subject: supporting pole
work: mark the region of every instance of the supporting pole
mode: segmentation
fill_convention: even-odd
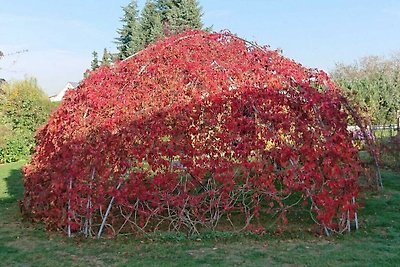
[[[347,229],[350,234],[351,231],[351,225],[350,216],[350,212],[348,209],[347,214]]]
[[[355,227],[357,231],[359,228],[358,219],[358,215],[356,211],[354,216],[355,216],[354,220],[355,218]],[[355,204],[355,197],[352,198],[353,204]]]
[[[101,235],[106,222],[108,216],[110,211],[115,198],[114,195],[111,199],[105,214],[101,225],[97,235],[97,239],[99,239]],[[116,189],[118,190],[120,187],[122,183],[123,182],[120,182],[117,187]]]
[[[67,230],[68,234],[68,237],[71,237],[71,219],[70,215],[71,209],[71,197],[70,197],[72,186],[72,178],[70,178],[69,188],[69,192],[68,207],[68,226]]]
[[[326,236],[330,236],[330,234],[326,226],[324,226],[324,228]]]

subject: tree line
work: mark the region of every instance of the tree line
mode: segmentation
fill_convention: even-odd
[[[338,64],[332,72],[331,75],[336,82],[349,97],[355,103],[362,109],[366,116],[371,119],[372,124],[377,125],[395,124],[398,119],[400,108],[400,54],[387,58],[376,56],[370,56],[362,58],[352,64]]]
[[[122,60],[130,56],[143,49],[153,42],[160,38],[181,32],[188,28],[197,29],[202,29],[204,26],[202,22],[202,9],[197,0],[147,0],[142,10],[140,12],[136,0],[132,0],[127,6],[123,7],[123,15],[121,19],[122,27],[117,30],[117,36],[115,40],[118,52],[114,54],[109,52],[105,47],[101,61],[97,52],[93,51],[92,56],[91,69],[94,70],[103,65],[108,65],[118,59]]]

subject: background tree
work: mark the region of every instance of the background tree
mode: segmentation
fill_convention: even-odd
[[[202,12],[201,14],[201,9],[199,6],[198,1],[194,0],[171,0],[172,4],[171,8],[167,11],[165,20],[167,26],[171,32],[173,34],[181,32],[188,28],[199,29],[203,27],[201,20]]]
[[[397,55],[387,59],[376,56],[365,57],[350,65],[342,64],[338,64],[332,73],[332,76],[338,85],[344,89],[356,103],[360,105],[371,119],[373,124],[383,125],[396,123],[396,113],[400,108],[400,57]]]
[[[112,61],[112,57],[111,52],[110,54],[106,48],[104,48],[103,53],[102,59],[101,61],[101,65],[109,65],[111,64],[113,60]]]
[[[91,62],[91,69],[94,70],[98,68],[99,67],[98,54],[96,51],[93,51],[92,54],[93,58]]]
[[[157,9],[160,14],[162,22],[164,29],[164,34],[169,35],[178,33],[188,28],[199,29],[203,28],[203,24],[201,20],[202,15],[202,11],[200,6],[197,0],[157,0]]]
[[[123,23],[122,28],[117,30],[118,37],[116,39],[118,51],[118,55],[120,59],[124,59],[146,47],[146,46],[160,37],[167,36],[181,32],[188,28],[200,29],[204,26],[201,20],[202,14],[201,8],[197,0],[148,0],[145,5],[139,17],[138,14],[137,1],[131,1],[127,6],[123,8],[124,16],[120,19]]]
[[[139,21],[137,3],[135,0],[133,0],[125,7],[123,7],[124,16],[120,19],[123,23],[122,28],[117,30],[119,36],[116,38],[117,48],[119,52],[118,55],[120,59],[124,59],[128,57],[141,49],[141,41],[142,37],[141,37]]]
[[[47,121],[47,119],[53,107],[48,97],[38,85],[35,79],[31,79],[33,78],[9,83],[5,83],[1,86],[5,93],[0,98],[0,163],[16,161],[31,154],[35,145],[34,134],[37,128]]]
[[[156,3],[152,0],[148,0],[145,5],[142,11],[140,19],[140,29],[142,37],[142,45],[143,49],[145,47],[159,38],[163,36],[163,28],[160,14],[156,8]]]

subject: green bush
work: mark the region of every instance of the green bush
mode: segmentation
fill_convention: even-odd
[[[339,63],[331,74],[335,81],[348,95],[352,100],[360,106],[375,125],[380,125],[395,124],[397,120],[397,113],[400,109],[400,56],[394,56],[390,58],[383,58],[374,56],[370,56],[361,59],[353,64],[347,65]]]
[[[31,78],[10,83],[3,84],[1,88],[3,93],[0,96],[0,163],[17,161],[30,155],[33,151],[35,145],[34,136],[36,129],[46,122],[51,110],[54,108],[47,96],[37,84],[36,80]]]
[[[18,131],[13,135],[6,140],[4,146],[0,148],[0,160],[2,163],[13,162],[23,159],[30,155],[33,151],[35,145],[34,138],[32,132],[26,131]]]

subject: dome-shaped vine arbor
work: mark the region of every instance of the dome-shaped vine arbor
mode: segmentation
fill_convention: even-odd
[[[179,35],[162,40],[133,56],[110,67],[103,67],[91,73],[76,90],[68,92],[61,105],[37,135],[38,145],[30,163],[24,169],[25,196],[22,205],[25,214],[36,221],[43,221],[49,228],[100,236],[103,230],[114,233],[152,231],[159,229],[196,233],[204,229],[218,229],[220,221],[231,222],[234,229],[260,230],[267,219],[287,223],[287,214],[293,206],[302,205],[309,208],[312,218],[326,231],[344,231],[354,217],[357,206],[354,200],[358,192],[357,180],[360,170],[360,164],[347,127],[348,113],[343,107],[344,100],[339,91],[324,72],[305,68],[275,51],[251,44],[227,32],[211,33],[200,31],[188,31]]]

